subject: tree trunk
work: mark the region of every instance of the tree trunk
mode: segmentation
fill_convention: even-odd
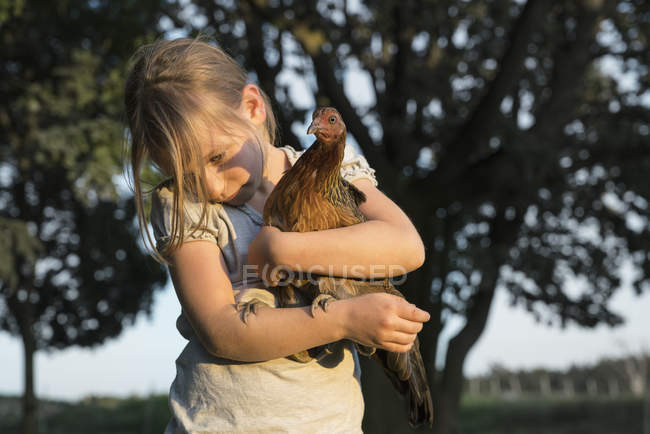
[[[409,426],[408,421],[407,403],[401,399],[398,393],[392,386],[380,366],[371,359],[360,356],[362,372],[361,376],[365,407],[363,423],[363,432],[375,434],[393,434],[410,433],[418,431],[426,431],[429,426],[414,429]],[[428,365],[426,369],[432,369]]]
[[[24,351],[24,382],[23,405],[23,434],[38,434],[38,402],[35,394],[34,385],[34,356],[36,349],[34,337],[31,327],[28,324],[28,332],[23,331],[22,339]]]
[[[465,326],[449,343],[445,363],[445,367],[438,395],[436,431],[440,434],[453,434],[457,433],[458,418],[463,382],[463,368],[465,359],[469,351],[476,342],[484,330],[488,315],[493,299],[498,273],[496,267],[487,274],[478,289],[478,293],[474,298],[474,303],[467,317],[467,322]]]
[[[409,433],[419,431],[431,431],[427,425],[415,430],[409,426],[407,404],[393,387],[379,365],[370,359],[360,356],[362,371],[361,377],[365,404],[365,411],[362,431],[375,434],[390,434]],[[431,263],[432,259],[429,255],[425,260],[425,264],[417,271],[410,274],[404,285],[396,288],[404,293],[408,300],[431,313],[431,320],[419,334],[420,349],[431,386],[435,375],[435,350],[439,329],[431,324],[439,322],[440,316],[432,305],[429,297],[433,270]],[[427,226],[422,234],[425,244],[430,237]],[[431,388],[432,396],[435,396],[435,389]],[[436,411],[434,407],[434,427],[436,415]]]
[[[643,434],[650,434],[650,375],[646,376],[645,400],[645,404],[643,412]],[[646,362],[650,360],[650,356],[646,355]]]
[[[28,299],[23,302],[18,300],[17,293],[7,299],[7,304],[19,327],[24,353],[24,386],[22,411],[22,434],[38,434],[38,403],[34,389],[34,355],[36,351],[36,342],[32,326],[33,320],[31,309]]]

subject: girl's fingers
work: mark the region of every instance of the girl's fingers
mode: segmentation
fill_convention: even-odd
[[[384,346],[385,351],[386,350],[392,352],[399,352],[397,353],[407,352],[411,349],[413,345],[412,343],[407,345],[398,344],[394,343],[389,343]]]
[[[407,333],[394,331],[389,339],[387,339],[388,343],[402,345],[410,345],[415,339],[417,335],[413,333]]]
[[[394,329],[400,332],[412,334],[416,334],[420,332],[423,327],[423,323],[416,321],[412,321],[400,318],[396,321]]]
[[[428,321],[430,318],[430,314],[411,303],[405,302],[400,307],[398,314],[402,318],[407,320],[420,322],[420,323]]]

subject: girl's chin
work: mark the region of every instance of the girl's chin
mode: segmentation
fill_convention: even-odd
[[[224,203],[226,203],[233,206],[240,206],[244,204],[249,200],[251,195],[249,194],[248,190],[244,184],[238,191],[233,198],[228,200]]]
[[[232,206],[240,206],[246,203],[236,198],[227,201],[223,203],[225,203]]]
[[[217,204],[221,203],[223,204],[227,204],[233,206],[238,206],[240,201],[239,197],[241,196],[240,192],[238,192],[235,196],[230,199],[225,200],[222,202],[217,199],[213,198],[209,201],[212,203]]]

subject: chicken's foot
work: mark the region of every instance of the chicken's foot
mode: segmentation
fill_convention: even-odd
[[[369,357],[373,355],[376,351],[375,347],[366,346],[361,344],[356,344],[356,346],[358,353],[364,356]]]
[[[327,312],[328,305],[333,301],[337,299],[328,294],[319,294],[313,301],[311,307],[311,311],[312,317],[315,317],[315,309],[320,306],[323,310],[323,311]]]
[[[307,363],[313,360],[313,357],[311,357],[308,351],[309,350],[304,350],[297,353],[295,353],[286,357],[288,358],[295,361],[302,363]]]
[[[236,310],[240,313],[242,321],[247,324],[248,315],[252,313],[256,315],[260,306],[270,307],[267,303],[257,298],[253,298],[247,301],[241,301],[235,304]]]

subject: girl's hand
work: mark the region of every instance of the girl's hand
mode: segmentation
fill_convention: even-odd
[[[257,236],[249,243],[247,263],[255,267],[256,272],[265,283],[270,286],[274,286],[282,279],[281,270],[278,266],[276,252],[280,249],[283,242],[283,232],[273,226],[268,226],[264,225],[261,229]]]
[[[425,311],[418,308],[401,297],[385,293],[373,293],[355,297],[341,301],[344,337],[360,344],[384,349],[393,352],[406,352],[410,350],[418,332],[423,328],[423,322],[430,320],[430,315]]]

